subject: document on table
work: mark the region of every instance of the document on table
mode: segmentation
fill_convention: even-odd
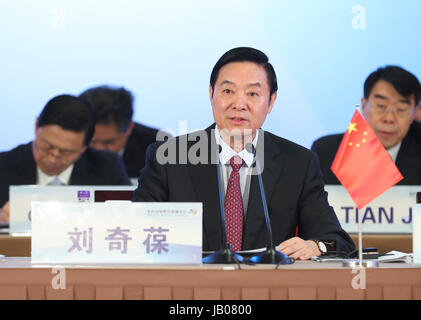
[[[378,261],[383,262],[397,262],[412,263],[413,259],[413,254],[411,253],[406,253],[398,251],[391,251],[383,255],[378,258]]]
[[[404,263],[412,263],[413,261],[413,254],[411,253],[407,253],[396,251],[391,251],[381,256],[377,259],[364,259],[364,261],[371,261],[371,260],[380,262],[385,263],[399,262]],[[323,257],[317,256],[319,257],[312,257],[311,260],[321,262],[339,262],[345,260],[350,260],[337,257],[328,257],[330,256]]]

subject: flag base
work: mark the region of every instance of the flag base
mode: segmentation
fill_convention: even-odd
[[[344,260],[342,261],[342,265],[343,267],[358,268],[360,267],[360,260],[356,259],[350,259],[348,260]],[[374,260],[362,260],[361,262],[361,266],[365,268],[376,268],[379,266],[378,261]]]

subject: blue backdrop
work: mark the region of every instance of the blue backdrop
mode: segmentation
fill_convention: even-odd
[[[381,65],[398,64],[421,77],[421,47],[419,22],[421,9],[421,0],[392,1],[370,0],[364,1],[342,0],[295,1],[215,0],[140,1],[46,0],[42,1],[22,0],[2,0],[0,7],[1,58],[0,63],[1,112],[0,123],[0,152],[33,139],[35,119],[46,102],[54,96],[65,93],[77,94],[89,87],[104,84],[124,86],[135,94],[135,120],[157,127],[170,129],[174,135],[206,127],[213,122],[208,92],[210,71],[217,60],[225,51],[238,46],[253,46],[267,53],[276,70],[279,88],[277,101],[263,128],[307,147],[319,136],[344,131],[362,95],[362,85],[369,73]]]

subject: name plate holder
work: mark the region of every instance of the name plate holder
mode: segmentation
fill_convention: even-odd
[[[394,186],[390,188],[363,208],[358,210],[353,201],[344,187],[339,185],[326,185],[325,189],[328,193],[328,200],[330,204],[334,209],[342,228],[349,233],[357,233],[359,221],[362,223],[364,234],[412,234],[413,206],[416,202],[416,199],[421,197],[419,194],[420,186]]]
[[[92,265],[113,264],[202,264],[202,203],[144,203],[125,201],[111,201],[103,203],[38,202],[34,201],[32,205],[32,264],[76,264],[81,265],[88,264]]]

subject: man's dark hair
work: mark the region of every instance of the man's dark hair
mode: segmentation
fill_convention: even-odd
[[[91,88],[83,92],[80,96],[88,101],[94,108],[96,116],[96,124],[101,124],[103,125],[116,124],[118,132],[123,133],[127,131],[132,120],[133,112],[133,95],[123,87],[119,88],[108,86],[101,86],[97,87]]]
[[[41,112],[38,119],[38,127],[41,127],[49,125],[58,125],[63,129],[78,132],[85,132],[84,146],[89,144],[94,132],[94,123],[95,119],[94,112],[90,104],[82,99],[71,95],[60,95],[49,100]]]
[[[407,98],[411,95],[414,95],[415,105],[416,106],[420,99],[421,90],[421,86],[419,80],[411,73],[401,67],[397,66],[390,65],[390,66],[381,67],[376,70],[369,75],[364,84],[364,98],[367,100],[375,84],[380,80],[386,81],[392,85],[399,94],[406,98]]]
[[[270,88],[270,97],[278,90],[276,74],[273,66],[269,63],[269,59],[266,54],[259,50],[253,48],[247,47],[238,47],[228,51],[218,60],[213,69],[210,78],[210,85],[212,86],[212,90],[214,90],[215,83],[217,79],[220,69],[227,64],[235,62],[252,62],[263,67],[266,71],[268,83]]]

